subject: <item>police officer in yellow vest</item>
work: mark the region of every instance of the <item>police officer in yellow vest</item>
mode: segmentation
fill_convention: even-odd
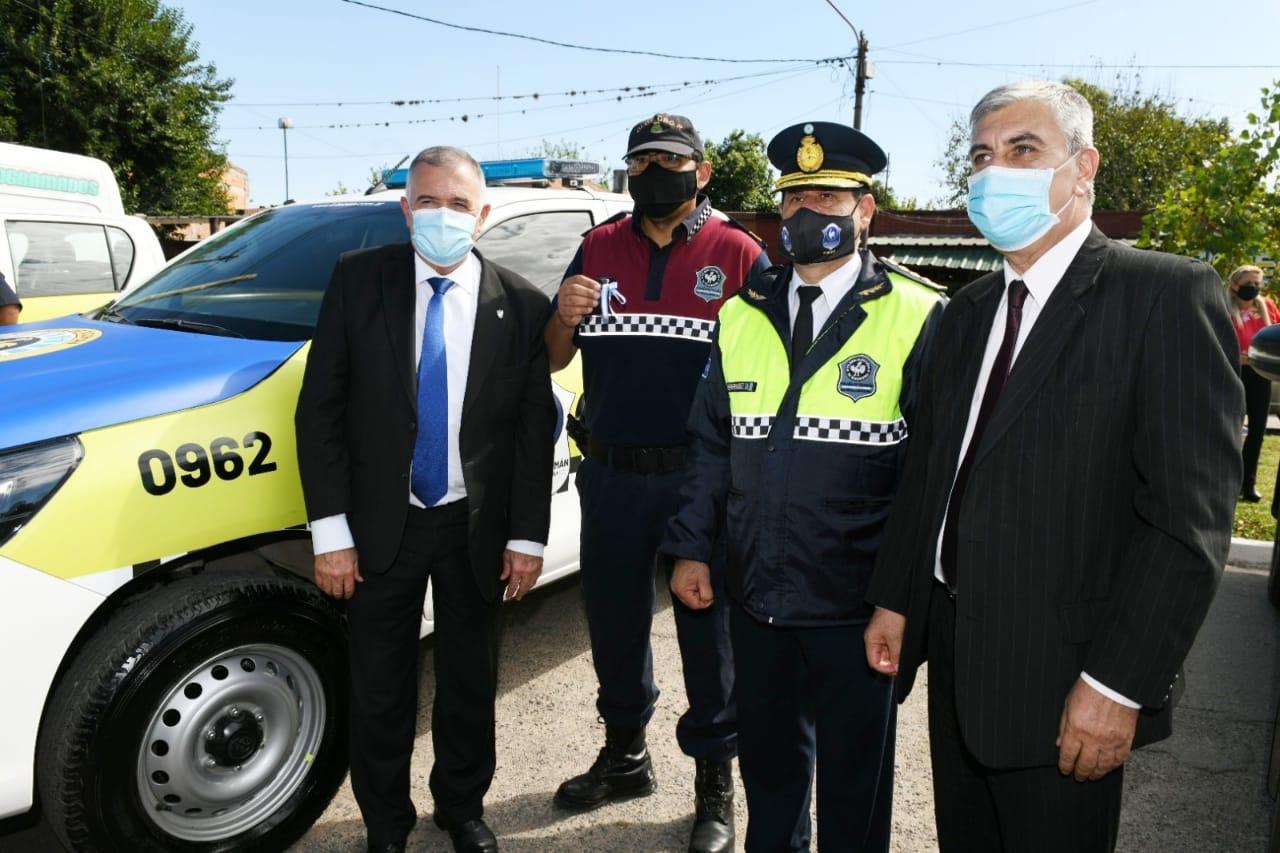
[[[780,251],[792,262],[755,275],[719,313],[715,344],[690,417],[691,447],[678,512],[668,526],[661,553],[676,562],[671,588],[689,607],[708,607],[713,597],[708,565],[719,518],[727,519],[730,614],[738,706],[738,749],[748,808],[747,851],[808,850],[811,836],[809,799],[816,762],[819,850],[888,851],[896,725],[890,680],[871,671],[861,653],[863,630],[872,610],[863,598],[900,473],[923,371],[943,307],[941,295],[926,283],[859,248],[876,208],[869,177],[884,168],[887,156],[865,134],[835,123],[811,122],[788,127],[771,141],[767,155],[780,172]]]

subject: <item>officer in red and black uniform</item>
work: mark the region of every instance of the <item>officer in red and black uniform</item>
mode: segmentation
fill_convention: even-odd
[[[658,697],[649,638],[655,601],[655,556],[667,519],[674,513],[685,460],[686,420],[710,350],[711,334],[719,308],[753,271],[770,265],[759,241],[742,227],[712,207],[701,191],[712,177],[700,136],[687,118],[660,113],[637,124],[630,133],[626,158],[635,213],[616,217],[588,232],[561,285],[545,334],[553,372],[565,367],[581,349],[588,439],[579,443],[585,455],[576,482],[582,506],[580,575],[599,687],[597,708],[606,725],[605,745],[589,771],[566,781],[556,793],[556,803],[564,808],[591,809],[615,798],[647,795],[657,787],[644,736]],[[690,851],[733,849],[732,760],[736,753],[736,716],[727,611],[720,593],[713,608],[696,612],[676,600],[673,604],[689,706],[675,732],[681,749],[695,760],[695,819]],[[723,584],[723,558],[712,561],[716,583]]]

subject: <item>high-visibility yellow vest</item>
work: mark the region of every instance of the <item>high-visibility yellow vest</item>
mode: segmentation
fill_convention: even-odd
[[[903,380],[903,368],[928,315],[940,300],[937,293],[891,272],[889,292],[858,303],[867,315],[846,342],[803,384],[798,399],[793,435],[794,439],[860,445],[895,445],[907,438],[907,427],[899,403]],[[732,433],[735,439],[765,439],[770,430],[791,384],[788,356],[784,343],[764,312],[740,297],[725,304],[719,316],[719,347],[732,418]],[[835,333],[835,322],[813,342],[816,346],[823,335]]]

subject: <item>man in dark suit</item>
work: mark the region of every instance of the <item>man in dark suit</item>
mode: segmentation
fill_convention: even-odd
[[[938,833],[942,851],[1112,850],[1119,821],[1123,766],[1132,748],[1169,736],[1174,682],[1211,601],[1227,552],[1240,473],[1238,441],[1244,398],[1233,368],[1235,348],[1220,281],[1211,268],[1197,261],[1133,249],[1106,238],[1091,222],[1092,186],[1099,164],[1088,103],[1065,84],[1038,82],[1006,85],[984,96],[971,115],[970,218],[1005,257],[1005,267],[960,290],[943,316],[899,493],[867,598],[878,606],[865,635],[868,664],[897,678],[897,698],[906,698],[919,664],[928,659],[929,719]]]
[[[496,839],[482,820],[483,798],[495,772],[496,622],[505,584],[507,597],[519,599],[538,580],[549,524],[555,410],[542,331],[549,301],[523,278],[482,258],[471,248],[488,214],[483,174],[474,159],[456,148],[427,148],[412,161],[403,206],[412,239],[407,243],[348,253],[339,260],[319,314],[296,414],[299,462],[316,557],[316,581],[323,591],[347,601],[351,666],[351,784],[366,824],[370,850],[401,851],[416,819],[408,780],[415,725],[420,619],[429,578],[433,584],[436,690],[432,719],[435,764],[429,777],[437,824],[450,833],[456,851],[496,851]]]

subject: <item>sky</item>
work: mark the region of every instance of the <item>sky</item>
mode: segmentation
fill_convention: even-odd
[[[424,0],[368,0],[377,5],[460,24],[585,45],[722,60],[806,60],[802,62],[727,62],[591,52],[446,27],[338,0],[165,0],[185,13],[202,58],[235,83],[218,123],[228,158],[249,171],[251,204],[274,205],[286,199],[284,141],[276,120],[289,116],[295,125],[288,133],[289,197],[312,200],[340,187],[363,191],[372,171],[432,144],[458,145],[482,160],[528,156],[545,141],[574,144],[608,169],[620,168],[629,127],[658,111],[687,115],[706,139],[719,140],[737,128],[769,138],[791,124],[815,119],[853,124],[852,71],[813,60],[853,55],[858,39],[832,3],[866,36],[875,70],[864,99],[862,128],[890,154],[889,182],[894,192],[926,202],[943,197],[941,159],[950,127],[990,88],[1018,79],[1075,76],[1109,87],[1121,81],[1172,97],[1186,116],[1227,117],[1238,130],[1265,86],[1280,79],[1280,58],[1271,43],[1280,28],[1278,0],[1092,0],[1038,0],[1017,4],[969,4],[924,0],[915,3],[842,0],[720,0],[692,4],[602,0],[431,2]],[[394,100],[436,101],[396,107]]]

